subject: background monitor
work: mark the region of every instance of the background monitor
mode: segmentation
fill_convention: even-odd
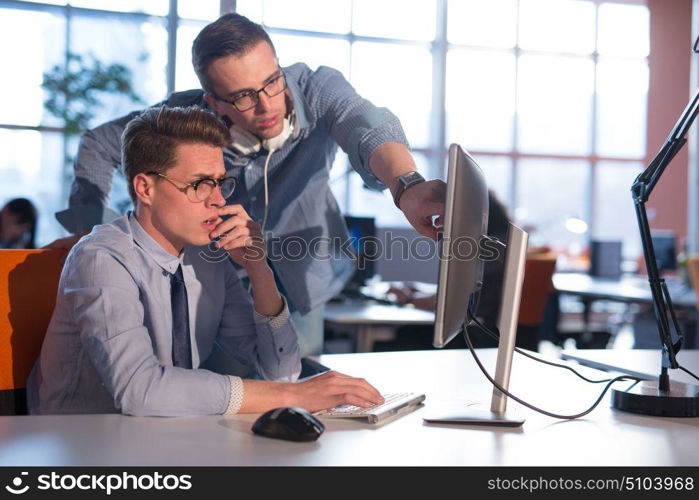
[[[676,235],[673,231],[652,231],[651,237],[658,267],[658,271],[677,270],[677,258]]]
[[[357,256],[355,273],[346,286],[346,289],[353,290],[357,290],[375,275],[375,259],[366,257],[367,245],[375,245],[376,230],[375,223],[375,219],[371,217],[366,217],[344,216],[344,218],[352,244],[352,248]],[[370,249],[373,255],[377,255],[374,249]]]
[[[618,279],[621,275],[622,253],[622,241],[609,241],[593,240],[591,243],[590,257],[591,261],[589,275],[596,277],[614,279]]]

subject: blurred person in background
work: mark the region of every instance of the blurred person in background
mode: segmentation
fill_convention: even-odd
[[[0,248],[5,249],[32,249],[36,248],[35,244],[36,228],[38,216],[38,211],[32,202],[25,198],[15,198],[6,203],[0,212]]]

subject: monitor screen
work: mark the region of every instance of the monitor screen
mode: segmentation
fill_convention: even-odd
[[[460,332],[465,320],[469,302],[472,295],[481,288],[484,264],[483,251],[484,239],[487,235],[489,207],[487,186],[482,171],[470,155],[462,150],[457,144],[451,144],[449,151],[444,227],[440,245],[439,278],[437,297],[437,310],[433,343],[435,347],[443,347]]]
[[[657,266],[659,271],[677,270],[677,262],[676,258],[677,254],[676,243],[676,233],[669,231],[654,231],[651,235],[652,242],[655,254]]]
[[[491,380],[494,386],[490,408],[482,410],[469,407],[450,412],[423,416],[426,422],[487,423],[491,425],[520,426],[525,420],[507,411],[506,404],[519,311],[528,237],[527,233],[508,221],[507,244],[488,236],[489,203],[488,192],[482,172],[472,157],[455,144],[451,144],[449,151],[444,223],[440,249],[439,276],[435,328],[433,340],[434,347],[443,347],[460,332],[464,331],[468,346],[482,370],[486,371],[479,362],[466,327],[473,319],[484,331],[487,327],[477,319],[475,303],[482,286],[484,263],[503,258],[504,266],[496,333],[490,332],[498,341],[496,368]]]
[[[344,219],[347,226],[350,238],[351,246],[357,256],[355,273],[346,287],[352,289],[357,289],[363,285],[375,275],[375,262],[374,258],[367,258],[367,245],[376,245],[376,236],[375,219],[371,217],[365,217],[345,216]],[[369,248],[370,255],[376,255],[375,249]]]

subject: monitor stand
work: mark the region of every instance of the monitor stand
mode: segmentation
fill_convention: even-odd
[[[528,234],[517,226],[510,224],[505,258],[504,277],[498,321],[498,326],[500,334],[494,379],[503,389],[508,390],[515,344],[517,325],[526,257]],[[426,423],[452,423],[476,425],[518,427],[526,421],[512,410],[507,411],[507,396],[495,387],[493,390],[490,409],[477,406],[470,406],[453,414],[429,415],[422,418]]]

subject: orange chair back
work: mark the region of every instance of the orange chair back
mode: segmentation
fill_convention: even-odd
[[[556,253],[544,253],[542,254],[532,254],[527,256],[525,266],[525,273],[522,288],[522,295],[518,321],[518,325],[523,326],[537,326],[542,322],[548,297],[550,293],[554,290],[552,278],[555,269],[557,257]]]
[[[59,279],[65,254],[63,250],[0,250],[0,391],[26,388],[27,378],[40,352],[41,347],[55,304]]]
[[[699,254],[690,254],[687,258],[686,267],[687,265],[687,271],[691,285],[695,292],[697,298],[697,302],[699,306]]]

